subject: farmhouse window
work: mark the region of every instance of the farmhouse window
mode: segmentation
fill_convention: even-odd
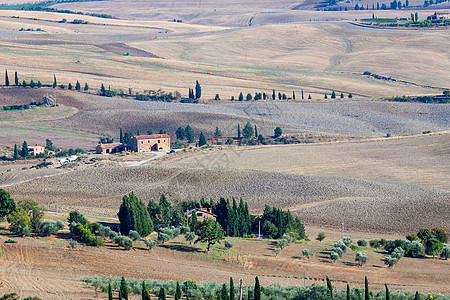
[[[203,213],[199,212],[198,211],[197,216],[203,216]]]
[[[158,140],[158,143],[160,143],[160,140]]]

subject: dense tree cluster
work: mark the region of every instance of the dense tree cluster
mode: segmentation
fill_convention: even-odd
[[[128,195],[124,195],[122,199],[122,203],[118,212],[118,216],[120,223],[120,230],[123,235],[128,235],[131,229],[137,232],[142,236],[146,236],[153,231],[153,223],[148,211],[142,201],[138,199],[133,192]]]
[[[298,217],[293,217],[289,210],[284,211],[284,210],[277,208],[273,208],[266,204],[263,215],[259,219],[263,225],[262,232],[263,235],[271,236],[275,238],[280,238],[286,233],[296,239],[302,239],[306,237],[304,225],[301,222]]]

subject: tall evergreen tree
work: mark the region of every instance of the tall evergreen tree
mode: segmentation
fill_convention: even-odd
[[[190,125],[186,125],[188,126],[185,129],[185,136],[189,143],[193,143],[195,138],[194,132],[191,126]]]
[[[5,68],[5,86],[9,86],[9,79],[7,70]]]
[[[16,160],[20,157],[19,156],[17,144],[14,145],[14,150],[13,159]]]
[[[302,88],[302,99],[304,99],[304,92]]]
[[[330,296],[330,299],[333,299],[333,287],[329,278],[327,277],[329,276],[326,276],[327,288],[329,292]]]
[[[273,89],[272,96],[272,100],[275,100],[276,96],[275,89]]]
[[[257,127],[258,126],[254,125],[254,135],[257,139],[258,136],[258,132]]]
[[[124,195],[122,204],[118,213],[118,217],[120,222],[120,230],[123,235],[128,235],[129,231],[132,230],[136,231],[143,237],[149,235],[153,230],[153,224],[150,218],[148,211],[143,203],[135,196],[133,192],[128,195]]]
[[[225,283],[222,285],[221,294],[221,299],[224,300],[230,300],[230,296],[229,296],[226,284]]]
[[[238,140],[242,139],[241,138],[241,133],[240,124],[238,124],[237,135]]]
[[[71,90],[72,90],[72,84],[70,82],[68,85],[68,89]]]
[[[29,156],[29,150],[27,144],[26,140],[25,142],[24,140],[22,147],[22,151],[21,149],[20,155],[25,158]]]
[[[253,127],[248,120],[245,126],[244,127],[243,132],[243,136],[246,140],[247,139],[251,138],[254,134]]]
[[[335,99],[336,98],[336,94],[334,90],[333,89],[331,96],[332,99]]]
[[[52,87],[55,88],[56,88],[57,84],[56,76],[54,73],[54,79]]]
[[[216,128],[215,132],[214,137],[217,139],[222,137],[222,134],[219,128],[216,126]]]
[[[143,281],[142,284],[142,289],[141,294],[142,300],[151,300],[150,296],[145,284],[145,281]]]
[[[176,290],[175,295],[175,300],[177,300],[181,299],[182,295],[181,287],[180,286],[179,282],[177,282]]]
[[[370,298],[370,293],[368,285],[368,280],[366,275],[365,277],[365,300],[369,300]]]
[[[230,295],[229,299],[231,300],[235,300],[235,292],[233,279],[234,278],[230,277]]]
[[[79,90],[77,91],[81,90],[81,86],[78,80],[77,81],[75,86],[75,90]]]
[[[206,145],[207,143],[206,139],[202,131],[201,131],[199,139],[199,147]]]
[[[19,82],[18,75],[17,71],[15,71],[15,86],[19,86]]]
[[[159,300],[166,300],[166,292],[164,287],[161,287],[159,292],[158,299]]]
[[[414,300],[420,300],[420,297],[418,291],[416,291]]]
[[[295,99],[295,91],[293,91],[293,96],[292,97],[294,101]]]
[[[201,87],[198,81],[196,81],[195,92],[195,97],[196,99],[200,99],[201,97]]]
[[[241,91],[238,98],[239,101],[243,101],[244,99],[243,93]]]
[[[254,294],[253,292],[254,296],[254,300],[261,300],[261,287],[259,281],[258,276],[256,276],[255,281]]]
[[[347,300],[351,300],[351,295],[350,291],[349,284],[347,284],[347,290],[346,294],[347,296]]]
[[[185,137],[185,132],[184,128],[180,127],[178,127],[175,133],[176,133],[176,136],[178,140],[183,140]]]
[[[89,89],[88,83],[85,83],[84,87],[84,91],[88,91]]]
[[[120,289],[120,293],[121,297],[125,300],[128,300],[128,285],[124,277],[121,278]]]
[[[110,282],[108,285],[108,300],[113,300],[113,297],[111,284]]]
[[[386,298],[386,300],[391,300],[390,293],[389,289],[388,288],[387,284],[385,284]]]
[[[124,143],[124,138],[122,128],[120,128],[120,143],[124,144],[122,143]]]

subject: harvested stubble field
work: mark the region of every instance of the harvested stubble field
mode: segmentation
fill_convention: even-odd
[[[384,101],[287,102],[270,101],[205,104],[194,104],[147,102],[116,98],[110,98],[72,91],[64,91],[49,89],[29,89],[6,88],[0,90],[4,105],[29,103],[31,99],[39,100],[47,93],[55,93],[59,104],[76,108],[79,112],[67,117],[54,120],[46,120],[47,116],[41,121],[35,116],[36,121],[2,122],[0,126],[5,133],[3,145],[21,144],[25,139],[30,143],[43,143],[46,137],[54,138],[55,146],[63,148],[82,146],[93,150],[99,136],[118,137],[120,127],[126,132],[132,132],[152,130],[156,132],[163,128],[173,136],[179,126],[184,127],[189,124],[194,128],[197,137],[202,130],[209,139],[213,137],[217,125],[225,136],[236,136],[237,124],[243,125],[248,121],[258,126],[258,131],[265,136],[272,135],[275,127],[280,126],[285,133],[320,133],[351,137],[379,137],[387,135],[420,134],[424,131],[444,131],[450,128],[448,116],[450,106],[444,105],[413,103],[399,103]],[[39,128],[38,132],[33,128]]]
[[[136,243],[133,251],[125,251],[113,244],[108,242],[104,248],[95,248],[79,245],[77,250],[67,248],[68,233],[64,233],[51,237],[29,238],[15,237],[19,244],[6,244],[2,243],[8,238],[2,230],[0,237],[2,244],[3,255],[0,259],[0,274],[2,281],[0,292],[16,291],[22,296],[38,296],[45,299],[84,298],[93,298],[96,292],[80,282],[80,276],[124,276],[128,278],[149,278],[163,280],[185,280],[227,282],[230,276],[243,279],[244,284],[253,284],[254,276],[258,275],[262,285],[277,283],[283,285],[324,284],[325,274],[331,278],[334,286],[341,288],[347,283],[353,286],[362,287],[364,275],[369,278],[371,290],[380,290],[387,281],[391,289],[403,289],[416,291],[448,293],[446,265],[445,261],[431,258],[419,259],[405,258],[393,269],[386,268],[382,262],[383,254],[381,250],[361,249],[371,258],[365,267],[354,267],[354,252],[349,250],[336,264],[331,263],[327,255],[332,243],[308,242],[289,246],[276,258],[271,250],[273,246],[271,241],[264,240],[233,239],[234,244],[229,257],[222,244],[213,247],[210,255],[203,253],[205,246],[200,244],[190,245],[181,236],[149,252],[145,248],[142,242]],[[314,255],[310,260],[301,256],[301,251],[306,248],[312,250]],[[354,239],[367,237],[363,235],[354,235]],[[106,294],[98,294],[101,299],[107,298]],[[64,220],[60,214],[57,218]]]
[[[370,30],[359,28],[346,22],[324,23],[279,24],[253,27],[225,27],[188,24],[163,21],[102,19],[94,17],[40,12],[0,11],[0,29],[8,33],[1,36],[0,48],[6,61],[5,68],[19,71],[20,80],[39,79],[46,83],[52,83],[52,74],[56,74],[59,83],[88,82],[91,87],[99,87],[103,82],[113,88],[126,90],[130,87],[137,91],[164,89],[171,92],[180,91],[184,96],[197,79],[202,85],[204,98],[213,98],[217,92],[222,98],[236,97],[241,93],[270,92],[272,88],[290,96],[294,90],[299,96],[301,88],[315,99],[323,99],[325,93],[331,94],[332,90],[352,94],[357,97],[387,97],[399,95],[436,94],[448,87],[450,64],[448,57],[438,49],[448,49],[448,41],[445,31],[422,32]],[[380,80],[363,76],[365,70],[404,82]],[[114,1],[76,3],[77,6],[110,4]],[[19,32],[20,28],[41,28],[46,32]],[[90,24],[69,24],[75,18],[86,20]],[[68,23],[57,23],[63,18],[67,18]],[[433,76],[429,76],[430,66],[433,70]]]
[[[171,201],[199,199],[203,197],[217,199],[221,196],[228,197],[241,197],[247,201],[252,213],[261,213],[266,205],[289,208],[307,224],[323,225],[333,227],[339,227],[343,217],[348,228],[371,232],[388,232],[405,234],[418,231],[419,228],[439,226],[449,230],[447,219],[450,195],[446,190],[403,184],[361,180],[337,177],[305,176],[290,174],[255,171],[215,170],[146,166],[142,167],[124,167],[92,168],[74,171],[56,176],[41,178],[7,187],[9,191],[15,199],[31,198],[55,211],[57,202],[61,211],[69,211],[76,209],[91,215],[114,217],[120,205],[122,196],[132,191],[146,203],[151,199],[157,200],[162,193],[166,193]]]

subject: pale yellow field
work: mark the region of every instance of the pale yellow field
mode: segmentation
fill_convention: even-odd
[[[163,21],[102,19],[88,16],[19,11],[0,11],[0,28],[9,34],[0,36],[4,66],[11,73],[18,71],[20,80],[38,79],[46,83],[52,83],[54,73],[60,83],[88,82],[91,87],[98,89],[102,82],[115,90],[132,88],[136,91],[154,90],[179,91],[186,97],[188,88],[193,86],[197,79],[202,85],[203,98],[212,98],[218,93],[223,98],[237,97],[241,93],[270,92],[273,88],[288,95],[295,91],[298,95],[302,89],[316,99],[323,99],[323,94],[333,91],[351,93],[356,97],[389,97],[399,95],[436,94],[447,88],[450,75],[450,61],[448,51],[441,51],[450,47],[450,42],[445,31],[405,31],[364,29],[345,22],[327,23],[283,24],[237,28],[188,24]],[[406,82],[396,82],[374,79],[361,75],[365,70]],[[64,18],[69,22],[76,18],[86,20],[90,24],[57,23]],[[20,28],[42,29],[46,32],[19,32]],[[428,74],[431,67],[434,75]],[[10,16],[20,16],[19,20]]]

